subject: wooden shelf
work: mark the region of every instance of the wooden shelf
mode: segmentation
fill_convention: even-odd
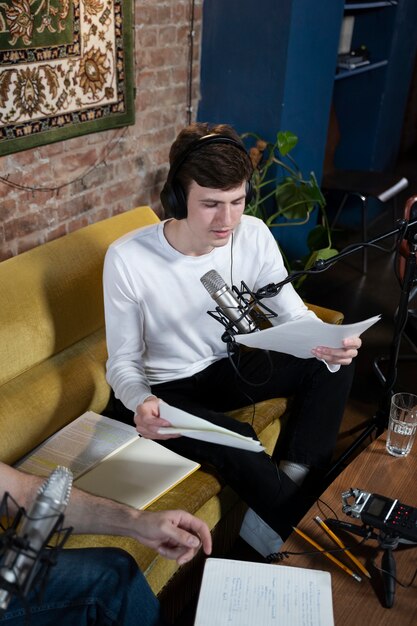
[[[335,76],[335,80],[339,80],[352,77],[361,73],[368,72],[387,65],[389,60],[382,60],[377,62],[368,64],[351,70],[345,69],[340,69],[338,73]]]
[[[399,3],[395,1],[383,0],[372,2],[365,2],[345,3],[345,11],[356,10],[362,10],[379,8],[393,6],[395,6]]]

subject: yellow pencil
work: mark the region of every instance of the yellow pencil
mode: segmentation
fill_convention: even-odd
[[[307,536],[304,532],[293,526],[293,530],[302,537],[309,543],[321,552],[328,558],[356,580],[359,582],[362,580],[360,576],[355,573],[351,570],[335,557],[324,549],[316,542],[311,538]]]
[[[342,548],[347,556],[351,559],[362,572],[366,576],[371,579],[371,576],[367,569],[363,566],[361,562],[349,551],[340,539],[326,524],[319,516],[315,516],[315,520],[335,542],[338,546]]]

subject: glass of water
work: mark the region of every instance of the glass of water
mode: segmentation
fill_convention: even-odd
[[[391,403],[386,445],[386,449],[391,455],[399,457],[404,457],[408,455],[412,447],[415,437],[417,429],[417,395],[409,393],[397,393],[392,396]]]

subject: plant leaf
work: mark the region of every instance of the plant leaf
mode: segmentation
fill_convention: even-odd
[[[279,131],[277,134],[277,147],[282,156],[286,156],[298,143],[298,138],[295,134],[290,131]]]
[[[307,215],[314,209],[316,202],[315,191],[310,187],[309,183],[301,183],[288,177],[276,188],[275,197],[279,213],[289,219],[306,219]]]
[[[252,180],[254,195],[252,202],[246,207],[245,212],[258,217],[264,221],[270,228],[286,226],[293,227],[308,223],[311,214],[316,215],[315,208],[318,212],[319,225],[311,229],[307,235],[307,243],[310,251],[309,255],[299,260],[299,268],[311,268],[317,260],[330,258],[339,252],[332,247],[331,232],[325,208],[326,202],[313,171],[308,178],[304,175],[290,152],[298,144],[298,137],[290,131],[278,131],[275,143],[266,142],[254,133],[245,133],[242,137],[259,140],[266,146],[262,148],[262,158],[257,165]],[[305,280],[306,274],[297,279],[294,285],[297,290]],[[289,258],[284,261],[289,267]],[[276,219],[282,217],[287,219]]]

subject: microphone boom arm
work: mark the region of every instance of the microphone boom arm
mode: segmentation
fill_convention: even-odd
[[[372,246],[381,241],[397,234],[403,238],[408,230],[413,226],[417,226],[417,220],[409,222],[405,219],[401,219],[397,221],[398,226],[394,229],[365,242],[362,242],[348,247],[337,254],[326,260],[322,259],[317,260],[310,268],[289,273],[287,277],[278,283],[271,283],[257,290],[254,295],[257,300],[276,296],[286,284],[291,283],[303,276],[322,272],[328,269],[340,260],[368,246]],[[417,235],[413,238],[417,239]]]
[[[239,314],[232,321],[218,305],[214,311],[206,312],[224,326],[225,330],[222,336],[222,340],[227,343],[234,343],[234,336],[242,332],[239,326],[240,322],[250,317],[255,321],[265,324],[270,319],[278,316],[275,312],[264,304],[262,300],[276,296],[286,284],[291,283],[303,276],[323,272],[345,257],[362,249],[366,246],[372,246],[381,241],[397,234],[401,240],[412,227],[417,225],[417,220],[410,222],[405,219],[399,219],[396,228],[365,242],[349,246],[329,259],[319,259],[308,269],[291,272],[281,281],[277,283],[270,283],[263,287],[259,288],[256,292],[249,289],[247,285],[242,281],[240,290],[232,284],[232,291],[237,295],[237,303],[243,303],[239,310]],[[417,235],[413,235],[416,240]]]

